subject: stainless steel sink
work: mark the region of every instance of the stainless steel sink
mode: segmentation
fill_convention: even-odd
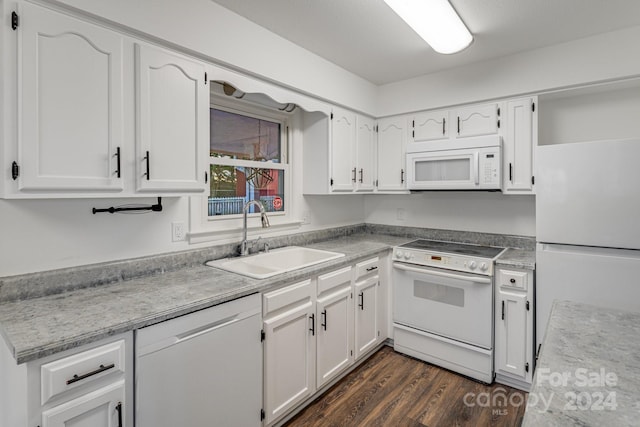
[[[208,261],[206,265],[254,278],[262,279],[313,265],[342,257],[345,254],[321,250],[294,246],[291,246],[273,250],[267,253],[262,253],[254,255],[235,258],[229,258],[218,260]]]

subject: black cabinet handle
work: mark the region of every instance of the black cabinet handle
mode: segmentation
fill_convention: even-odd
[[[364,310],[364,292],[362,292],[359,294],[360,302],[358,305],[361,309],[362,310]]]
[[[510,279],[510,283],[512,283],[512,284],[516,282],[516,279],[512,278]]]
[[[356,176],[356,170],[358,170],[354,167],[352,171],[353,176],[352,177],[352,181],[355,183],[357,181]]]
[[[510,182],[513,182],[512,169],[512,163],[509,163],[509,178]]]
[[[321,323],[321,325],[326,332],[327,328],[327,314],[326,309],[321,313],[323,317],[323,323]]]
[[[442,125],[442,132],[444,136],[445,134],[445,132],[446,120],[447,119],[443,118]]]
[[[114,156],[116,157],[116,174],[117,178],[121,178],[121,151],[120,147],[116,147],[116,152]]]
[[[312,333],[312,336],[316,335],[315,334],[315,315],[313,314],[312,313],[310,317],[311,321],[311,328],[309,329]]]
[[[118,402],[118,403],[116,406],[116,410],[118,414],[118,427],[123,427],[122,418],[122,402]]]
[[[204,177],[205,175],[205,184],[209,183],[208,182],[208,174],[205,170]]]
[[[401,184],[405,183],[404,182],[404,171],[405,170],[401,169]]]
[[[372,271],[378,269],[378,267],[377,266],[373,266],[365,269],[367,270],[365,271]]]
[[[503,321],[505,317],[505,304],[503,299],[502,301],[502,310],[501,317]]]
[[[70,379],[66,381],[66,384],[69,385],[87,378],[91,376],[96,375],[102,372],[106,371],[115,367],[115,364],[111,363],[113,364],[106,365],[102,365],[97,369],[88,373],[80,375],[75,375]]]
[[[146,174],[146,180],[150,180],[150,164],[149,155],[149,151],[146,151],[146,157],[145,155],[146,165],[146,171],[145,176]]]
[[[363,168],[361,168],[359,172],[360,176],[359,181],[361,183],[363,183]]]
[[[457,120],[457,133],[460,134],[460,118],[458,115]]]

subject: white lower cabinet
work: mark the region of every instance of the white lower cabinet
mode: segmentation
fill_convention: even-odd
[[[311,281],[305,281],[309,289],[307,298],[297,301],[283,312],[272,317],[265,318],[263,324],[265,336],[264,351],[264,407],[266,424],[270,424],[288,412],[308,397],[312,395],[315,390],[315,338],[312,334],[312,324],[315,315],[310,293]],[[287,288],[294,288],[299,285],[294,285]]]
[[[495,344],[495,361],[496,381],[517,388],[528,391],[532,382],[534,366],[534,338],[533,329],[535,308],[533,304],[534,287],[533,272],[528,270],[506,269],[499,268],[496,275]]]
[[[379,300],[378,302],[379,277],[377,275],[355,283],[355,296],[356,300],[355,313],[355,358],[357,359],[378,344],[379,333],[378,316],[379,308],[378,310]]]
[[[115,383],[68,402],[47,410],[42,413],[42,427],[122,427],[125,425],[123,417],[123,403],[125,400],[125,384],[123,379]]]
[[[351,287],[352,279],[352,268],[348,267],[318,277],[318,296],[316,305],[317,323],[316,359],[317,363],[317,388],[321,387],[334,378],[353,362],[353,296]],[[320,292],[321,288],[327,289],[327,292]]]
[[[387,320],[380,317],[381,305],[386,303],[380,292],[378,269],[379,259],[375,258],[358,263],[355,267],[349,266],[263,294],[264,382],[264,407],[265,425],[272,425],[280,420],[346,371],[360,358],[368,354],[387,337],[380,333],[380,325]],[[364,308],[355,301],[364,302]]]
[[[0,339],[0,370],[1,374],[0,389],[0,425],[10,427],[130,427],[134,426],[133,389],[133,333],[129,332],[19,365]]]

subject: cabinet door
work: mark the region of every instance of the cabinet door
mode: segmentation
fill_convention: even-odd
[[[315,351],[315,333],[318,329],[312,302],[310,301],[264,321],[265,340],[264,349],[264,393],[266,424],[270,424],[305,399],[314,393]]]
[[[374,172],[375,164],[375,143],[376,139],[375,124],[373,120],[368,118],[359,116],[357,120],[357,142],[356,146],[357,170],[357,176],[356,191],[374,191],[374,182],[375,176]]]
[[[118,192],[123,190],[123,181],[119,176],[119,150],[123,143],[122,57],[123,39],[116,33],[34,5],[23,3],[19,29],[19,84],[22,102],[19,117],[19,152],[17,161],[20,168],[18,189],[30,191],[57,191]]]
[[[485,135],[498,133],[500,116],[499,104],[494,103],[489,104],[477,105],[461,108],[456,111],[457,127],[456,137],[464,137]]]
[[[377,189],[383,191],[406,190],[405,158],[406,146],[406,117],[399,118],[393,118],[383,119],[378,122],[378,133],[377,174]]]
[[[528,373],[527,368],[528,359],[527,354],[527,343],[532,337],[527,335],[527,318],[528,318],[526,306],[527,300],[527,294],[523,292],[513,292],[505,291],[501,289],[498,293],[496,312],[496,370],[511,374],[521,378],[526,379]]]
[[[317,328],[317,387],[320,388],[353,362],[352,340],[353,308],[351,294],[351,285],[327,296],[317,300],[317,317],[318,321]]]
[[[205,65],[158,48],[136,44],[135,48],[136,62],[136,131],[137,149],[136,168],[139,191],[154,191],[205,192],[205,168],[204,163],[207,152],[209,129],[209,102],[208,85],[205,80]]]
[[[415,115],[411,120],[412,124],[412,138],[413,142],[420,142],[448,138],[449,112],[446,110],[440,110],[438,111],[428,112]]]
[[[334,109],[332,118],[331,139],[331,177],[333,181],[332,187],[332,191],[352,191],[355,187],[357,171],[354,158],[354,146],[356,138],[356,115],[346,110],[338,109]]]
[[[533,98],[526,98],[507,102],[507,129],[503,144],[504,168],[504,175],[503,192],[507,193],[530,194],[533,188],[532,178],[533,174],[533,136],[534,132],[533,125],[534,112],[532,110]]]
[[[379,277],[375,276],[355,284],[355,358],[357,359],[367,352],[377,344],[379,334],[378,321],[378,291]]]
[[[125,427],[124,405],[125,401],[125,384],[123,379],[111,385],[102,388],[78,398],[45,411],[42,414],[42,427]]]

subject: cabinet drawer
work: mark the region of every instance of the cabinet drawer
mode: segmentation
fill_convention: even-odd
[[[120,340],[45,364],[41,366],[41,401],[43,405],[54,397],[69,390],[89,384],[99,378],[116,373],[125,373],[125,340]]]
[[[338,286],[351,283],[351,275],[352,267],[347,267],[342,269],[329,273],[322,275],[318,277],[317,290],[317,294],[319,295]]]
[[[498,270],[498,286],[503,287],[516,288],[522,290],[527,290],[528,286],[527,280],[528,274],[524,271]]]
[[[356,269],[355,278],[356,281],[365,276],[372,274],[378,274],[379,270],[379,258],[376,257],[356,264],[355,269]]]
[[[263,316],[294,303],[310,299],[312,293],[311,280],[307,280],[267,293],[263,295]]]

